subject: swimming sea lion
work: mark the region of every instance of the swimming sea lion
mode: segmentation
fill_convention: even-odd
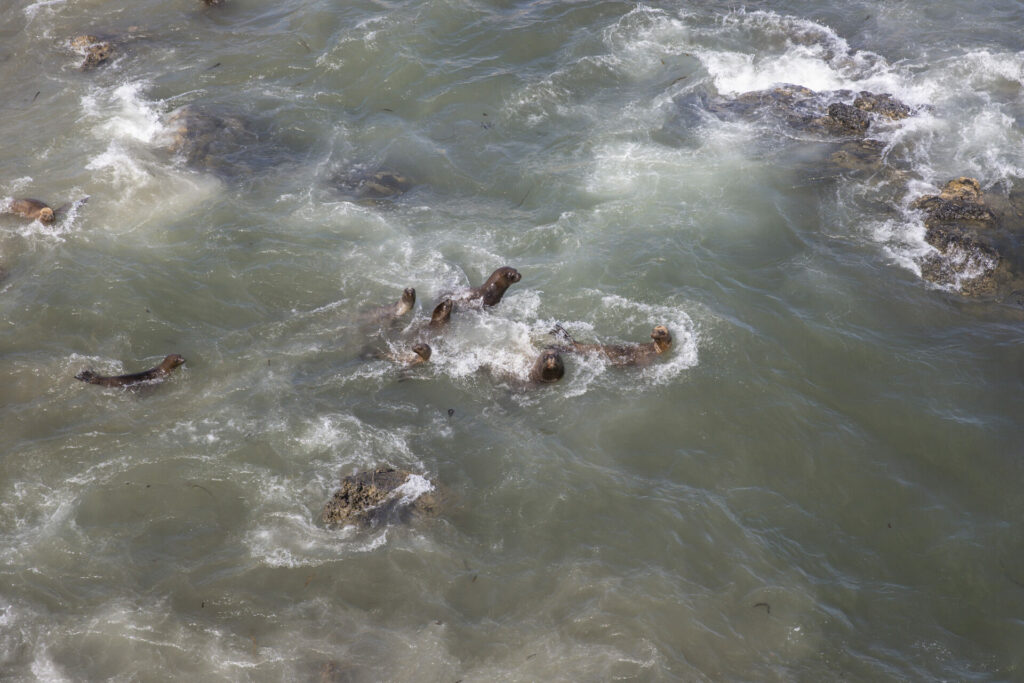
[[[449,323],[454,304],[452,300],[449,298],[444,300],[436,306],[432,313],[428,327],[433,330],[437,330],[445,326]]]
[[[375,326],[386,327],[411,310],[416,300],[416,293],[414,288],[410,287],[404,289],[402,295],[396,303],[378,307],[364,313],[360,317],[367,326]]]
[[[423,342],[419,342],[410,347],[413,353],[399,354],[389,353],[381,354],[382,358],[410,366],[421,364],[429,361],[432,354],[432,350],[430,346]]]
[[[559,381],[564,375],[564,367],[563,362],[558,350],[551,348],[543,350],[535,362],[529,374],[530,382],[547,384]]]
[[[481,286],[470,290],[467,294],[462,295],[458,298],[467,301],[482,299],[482,306],[493,306],[499,303],[507,289],[513,284],[520,281],[521,275],[515,268],[504,266],[494,271]]]
[[[131,387],[142,383],[162,381],[176,368],[186,362],[180,354],[170,354],[162,361],[160,365],[142,372],[117,376],[101,376],[90,370],[85,370],[79,373],[74,377],[82,381],[107,387]]]
[[[618,366],[639,365],[644,365],[648,363],[656,356],[669,350],[672,343],[672,337],[667,327],[663,325],[658,325],[653,328],[651,335],[652,342],[644,344],[620,344],[614,345],[577,343],[561,325],[557,325],[552,332],[564,336],[570,345],[558,348],[561,350],[578,353],[597,353],[605,357],[610,364]]]
[[[8,205],[7,212],[44,223],[50,223],[54,221],[55,213],[51,207],[39,200],[28,198],[21,198],[19,199],[13,199]]]

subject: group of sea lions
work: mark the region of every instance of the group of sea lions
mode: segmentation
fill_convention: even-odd
[[[614,366],[644,365],[671,348],[672,340],[671,334],[665,325],[656,325],[651,334],[652,342],[637,344],[602,344],[577,342],[559,323],[550,333],[557,335],[559,341],[544,348],[534,362],[525,384],[517,378],[506,377],[512,384],[529,387],[557,382],[564,376],[565,369],[561,353],[595,354]],[[433,351],[425,338],[427,333],[436,334],[449,322],[456,304],[473,305],[478,301],[480,307],[491,307],[498,304],[510,286],[521,280],[521,275],[514,267],[502,266],[494,271],[483,284],[460,293],[444,296],[434,309],[429,322],[412,328],[412,335],[418,339],[411,347],[412,353],[377,352],[376,357],[410,365],[415,365],[429,361]],[[376,327],[386,331],[402,316],[411,311],[415,302],[415,288],[405,288],[398,302],[369,311],[364,317]]]

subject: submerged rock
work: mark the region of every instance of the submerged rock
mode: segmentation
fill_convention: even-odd
[[[331,528],[354,524],[367,525],[395,520],[403,521],[413,515],[435,515],[440,504],[435,486],[425,478],[407,471],[386,467],[381,467],[374,470],[361,472],[342,479],[340,488],[325,505],[322,514],[322,521]]]
[[[248,174],[264,166],[272,165],[275,161],[272,154],[267,154],[265,142],[253,123],[247,118],[237,114],[216,112],[190,104],[177,109],[168,116],[166,121],[167,149],[182,158],[189,167],[201,171],[208,171],[223,177],[236,177]]]
[[[330,185],[347,197],[360,202],[370,204],[375,204],[394,199],[404,194],[413,187],[413,183],[407,176],[394,170],[383,168],[371,172],[359,168],[356,168],[337,173],[330,179]]]

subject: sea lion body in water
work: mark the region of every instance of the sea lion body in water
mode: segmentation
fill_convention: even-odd
[[[158,366],[142,372],[116,376],[101,376],[90,370],[85,370],[79,373],[74,377],[82,381],[107,387],[129,387],[147,383],[161,381],[167,377],[171,371],[185,363],[185,358],[178,354],[169,354]]]
[[[49,205],[39,200],[26,198],[12,199],[0,213],[9,213],[33,220],[38,220],[44,224],[48,224],[60,219],[70,210],[84,205],[90,198],[86,196],[78,200],[67,202],[56,209],[52,209]]]
[[[432,354],[432,348],[427,344],[422,342],[418,342],[411,347],[412,353],[385,353],[381,355],[382,358],[409,366],[413,366],[428,362]]]
[[[483,306],[493,306],[499,303],[507,289],[513,284],[520,281],[521,275],[515,268],[504,266],[494,271],[482,285],[455,296],[454,299],[459,302],[471,302],[479,299]]]
[[[404,288],[402,295],[396,303],[378,307],[365,312],[360,317],[366,327],[388,327],[396,320],[410,311],[415,303],[416,293],[414,287]]]
[[[658,355],[666,352],[671,348],[672,338],[668,328],[663,325],[658,325],[653,328],[651,335],[652,342],[644,344],[616,344],[612,345],[579,343],[563,328],[559,324],[552,332],[564,336],[570,344],[559,349],[576,353],[596,353],[604,357],[610,364],[618,366],[645,365]]]
[[[48,205],[40,200],[28,198],[11,199],[6,211],[19,216],[33,220],[38,220],[43,223],[52,223],[55,219],[55,211]]]
[[[508,372],[502,369],[491,366],[490,370],[492,374],[507,384],[514,390],[528,390],[537,388],[541,386],[556,383],[564,377],[564,365],[558,349],[554,348],[547,348],[542,351],[533,364],[526,379]],[[487,369],[485,365],[481,370]]]
[[[449,298],[444,300],[436,306],[432,313],[431,318],[428,324],[428,328],[435,331],[439,330],[447,325],[450,321],[451,314],[454,307],[453,301]]]

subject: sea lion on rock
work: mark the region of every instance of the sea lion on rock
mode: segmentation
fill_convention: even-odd
[[[513,284],[520,281],[521,275],[515,268],[504,266],[495,270],[482,285],[456,297],[459,301],[473,301],[480,299],[483,306],[493,306],[499,303],[507,289]]]
[[[410,472],[389,467],[381,467],[374,470],[360,472],[342,479],[340,488],[325,505],[321,516],[323,523],[332,528],[354,524],[367,525],[396,518],[403,520],[412,514],[433,514],[438,505],[434,484],[423,477]]]
[[[566,351],[577,353],[596,353],[602,356],[612,365],[620,366],[641,365],[646,365],[657,356],[668,351],[672,344],[672,337],[666,325],[658,325],[654,327],[650,336],[653,341],[648,343],[640,344],[616,344],[612,345],[580,343],[574,340],[560,324],[552,332],[560,335],[570,342],[569,346],[559,348]]]
[[[55,217],[55,212],[50,206],[40,200],[28,198],[20,198],[11,200],[8,205],[6,211],[32,220],[38,220],[43,223],[50,223],[54,221]]]
[[[89,383],[109,387],[129,387],[147,383],[162,381],[175,369],[187,361],[180,354],[169,354],[158,366],[142,372],[115,376],[101,376],[90,370],[85,370],[75,375],[76,379]]]

